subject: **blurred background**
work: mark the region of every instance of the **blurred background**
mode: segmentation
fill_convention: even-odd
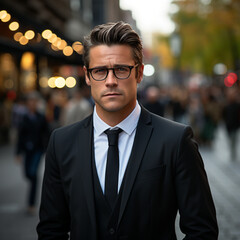
[[[149,110],[161,116],[189,125],[193,128],[205,165],[216,206],[220,232],[219,239],[240,240],[240,192],[238,187],[240,183],[240,152],[239,148],[240,100],[240,0],[234,0],[95,0],[0,0],[0,7],[0,203],[0,240],[25,239],[36,239],[35,228],[38,220],[37,211],[32,215],[25,211],[29,181],[24,177],[23,162],[16,160],[19,132],[22,119],[27,110],[27,96],[31,93],[38,94],[37,110],[45,117],[49,132],[58,127],[80,120],[92,112],[94,104],[84,78],[82,55],[82,42],[84,37],[96,25],[111,21],[121,20],[129,23],[142,37],[144,48],[144,78],[138,89],[138,100]],[[44,156],[37,169],[38,181],[37,209],[39,203],[42,175],[44,167]],[[176,222],[178,240],[183,237]]]

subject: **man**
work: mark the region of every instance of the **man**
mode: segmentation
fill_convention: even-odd
[[[164,105],[161,101],[160,94],[160,89],[156,86],[149,86],[146,91],[146,100],[144,101],[144,105],[143,105],[146,109],[155,114],[163,117],[164,115]]]
[[[223,108],[223,118],[226,129],[229,142],[230,158],[233,161],[237,159],[237,138],[238,130],[240,126],[240,104],[238,100],[239,92],[236,88],[230,88],[226,89],[226,102],[224,107]]]
[[[68,125],[79,121],[82,120],[91,114],[93,109],[91,104],[90,103],[83,95],[83,91],[85,91],[85,88],[81,88],[83,89],[77,89],[74,93],[73,97],[68,103],[65,107],[64,110],[63,124],[66,125]]]
[[[84,47],[85,74],[87,83],[91,88],[92,97],[95,101],[95,107],[93,115],[82,121],[57,130],[52,134],[47,153],[40,214],[40,222],[37,229],[40,240],[66,239],[79,240],[116,239],[145,240],[156,239],[161,240],[176,239],[174,225],[178,209],[181,217],[180,225],[182,232],[186,235],[186,239],[217,239],[218,231],[214,206],[202,160],[197,149],[197,145],[192,139],[192,132],[190,128],[152,114],[140,106],[137,101],[137,85],[141,82],[143,74],[142,53],[142,45],[139,37],[128,24],[121,22],[98,25],[85,40]],[[118,143],[119,155],[115,155],[115,160],[119,159],[119,166],[114,165],[117,161],[110,163],[111,156],[116,150],[116,137],[113,144],[110,135],[119,131]],[[108,128],[116,131],[109,133]]]
[[[40,112],[38,108],[40,96],[37,92],[31,92],[27,94],[26,105],[26,109],[19,124],[18,132],[18,136],[16,150],[16,159],[20,164],[24,159],[23,163],[25,176],[29,183],[27,209],[27,213],[31,215],[35,215],[36,197],[38,181],[38,175],[39,165],[43,154],[46,149],[47,143],[49,136],[48,125],[45,116]]]

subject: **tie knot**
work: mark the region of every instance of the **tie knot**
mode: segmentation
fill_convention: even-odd
[[[105,131],[105,134],[107,134],[109,146],[117,146],[118,144],[118,136],[121,131],[122,133],[122,129],[118,128],[120,129],[112,130],[109,129]]]

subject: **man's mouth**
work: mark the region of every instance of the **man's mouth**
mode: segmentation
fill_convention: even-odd
[[[122,94],[115,92],[109,92],[111,93],[107,93],[103,95],[104,97],[111,96],[118,96]]]

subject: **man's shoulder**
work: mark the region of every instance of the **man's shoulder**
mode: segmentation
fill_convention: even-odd
[[[181,129],[186,127],[187,125],[174,121],[171,119],[159,116],[155,114],[152,114],[153,118],[153,123],[158,123],[156,124],[161,125],[169,127],[174,129],[178,128]]]
[[[179,146],[181,146],[191,139],[193,140],[194,137],[192,129],[190,126],[176,122],[170,119],[164,118],[154,114],[150,113],[150,114],[152,121],[151,121],[153,132],[152,136],[154,141],[153,141],[155,145],[164,144],[169,150],[172,149],[179,149]]]
[[[148,111],[149,110],[144,109],[143,112],[146,112],[143,114],[148,114],[150,116],[151,122],[154,128],[158,129],[162,131],[182,131],[189,126],[187,126],[187,125],[173,121],[173,120],[163,117],[160,116]]]

